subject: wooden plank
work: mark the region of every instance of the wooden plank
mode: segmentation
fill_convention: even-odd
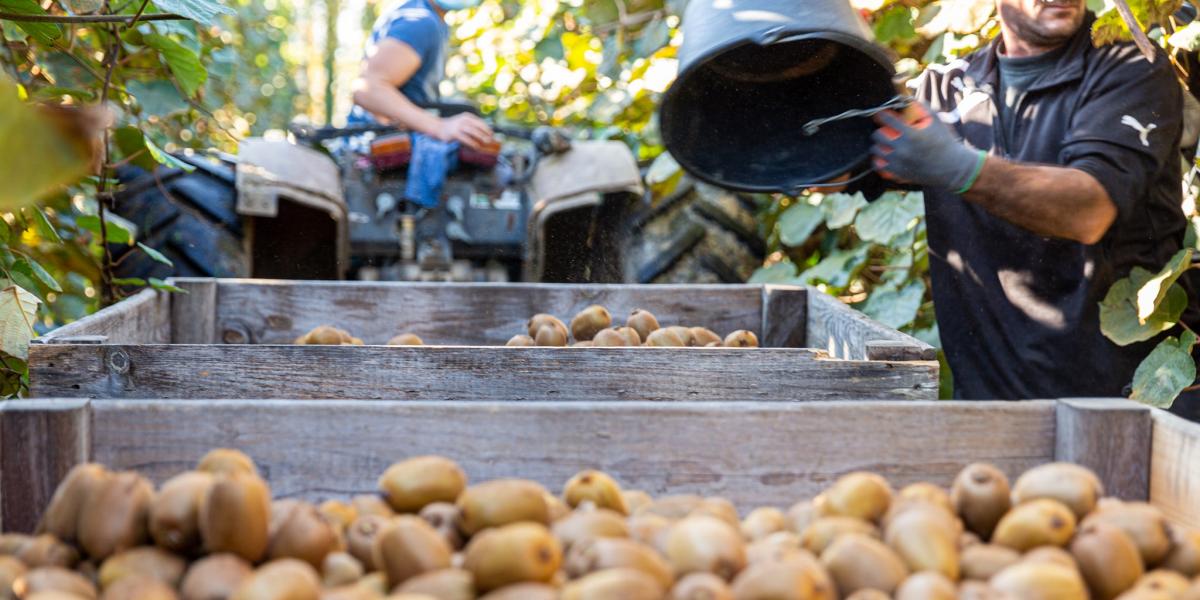
[[[796,348],[805,347],[807,315],[807,290],[801,287],[768,285],[763,287],[762,296],[762,323],[760,344],[764,347]]]
[[[948,486],[961,467],[976,460],[994,463],[1011,477],[1053,459],[1055,419],[1052,402],[851,402],[803,404],[606,402],[591,404],[561,402],[501,403],[362,401],[132,401],[95,402],[95,459],[114,468],[139,470],[158,482],[194,464],[207,450],[217,446],[236,447],[255,459],[276,495],[319,500],[375,490],[377,476],[393,461],[420,454],[442,454],[460,462],[473,482],[502,477],[529,477],[557,492],[570,476],[587,467],[611,472],[626,487],[643,489],[655,495],[693,493],[727,496],[744,511],[762,504],[782,506],[816,494],[842,474],[863,469],[881,473],[897,486],[924,480]]]
[[[938,378],[937,362],[842,361],[821,358],[817,351],[806,349],[654,348],[544,348],[238,345],[121,345],[87,346],[42,345],[34,355],[30,371],[32,394],[41,397],[157,398],[293,398],[300,399],[537,400],[601,401],[606,400],[800,401],[850,399],[936,399]]]
[[[909,348],[902,354],[924,361],[936,360],[936,349],[921,341],[876,322],[860,312],[851,308],[832,296],[814,291],[808,295],[807,347],[825,350],[833,357],[860,360],[869,359],[868,344],[875,341],[898,342]],[[888,351],[895,354],[897,346],[893,345]]]
[[[31,533],[59,482],[73,466],[89,460],[91,445],[91,404],[85,400],[13,400],[0,404],[0,531]]]
[[[527,320],[536,313],[551,313],[567,322],[574,314],[592,304],[603,304],[621,324],[634,308],[643,308],[655,314],[663,325],[705,326],[723,335],[741,328],[759,333],[762,322],[761,285],[660,285],[488,284],[296,281],[220,280],[217,307],[219,339],[259,344],[288,343],[314,327],[325,324],[341,327],[370,344],[381,344],[401,332],[415,333],[432,345],[502,345],[514,335],[525,333]]]
[[[218,285],[216,279],[208,278],[174,278],[170,282],[188,292],[184,294],[172,294],[171,299],[171,343],[180,344],[211,344],[217,342],[216,331],[216,302]]]
[[[57,339],[79,336],[105,335],[108,341],[114,343],[165,343],[170,341],[171,323],[170,299],[167,293],[146,289],[131,297],[73,323],[60,327],[39,339],[45,343],[53,343]]]
[[[1178,524],[1200,529],[1200,424],[1194,423],[1162,410],[1155,409],[1150,412],[1153,424],[1153,440],[1150,461],[1150,500],[1166,514],[1168,518]]]
[[[1104,484],[1106,495],[1132,500],[1145,500],[1149,498],[1150,484],[1149,476],[1152,427],[1150,412],[1146,406],[1122,399],[1068,399],[1059,401],[1056,412],[1057,432],[1056,460],[1076,463],[1090,468],[1097,473]]]

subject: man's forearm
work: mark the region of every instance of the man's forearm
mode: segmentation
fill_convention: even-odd
[[[1115,206],[1107,192],[1094,177],[1081,170],[1065,167],[1015,163],[989,155],[975,183],[964,197],[997,216],[1040,235],[1065,238],[1092,245],[1100,240],[1118,215]]]
[[[355,82],[354,101],[371,113],[401,127],[430,135],[437,135],[440,124],[440,118],[418,107],[394,87],[364,78]]]

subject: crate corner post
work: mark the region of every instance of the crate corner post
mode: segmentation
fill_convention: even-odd
[[[0,531],[28,533],[32,531],[62,478],[75,466],[90,460],[92,449],[91,427],[92,421],[92,401],[84,399],[57,399],[53,400],[10,400],[0,406]]]
[[[1148,500],[1150,488],[1150,467],[1153,427],[1150,407],[1129,400],[1116,398],[1110,399],[1077,398],[1059,400],[1056,406],[1056,440],[1055,457],[1057,461],[1073,462],[1089,468],[1099,476],[1105,487],[1105,495],[1118,497],[1124,500]]]

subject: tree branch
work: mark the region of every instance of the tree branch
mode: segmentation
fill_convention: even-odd
[[[177,14],[167,13],[142,14],[129,16],[121,15],[29,15],[4,12],[0,12],[0,20],[6,20],[18,22],[37,22],[70,24],[93,23],[107,23],[130,24],[137,22],[173,20],[189,20],[188,18]]]

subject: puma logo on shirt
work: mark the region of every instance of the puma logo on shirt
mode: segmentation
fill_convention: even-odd
[[[1152,130],[1156,129],[1157,125],[1153,123],[1144,126],[1136,119],[1129,115],[1124,115],[1121,120],[1121,124],[1129,126],[1139,133],[1139,137],[1141,142],[1144,147],[1149,147],[1149,143],[1148,136]]]

